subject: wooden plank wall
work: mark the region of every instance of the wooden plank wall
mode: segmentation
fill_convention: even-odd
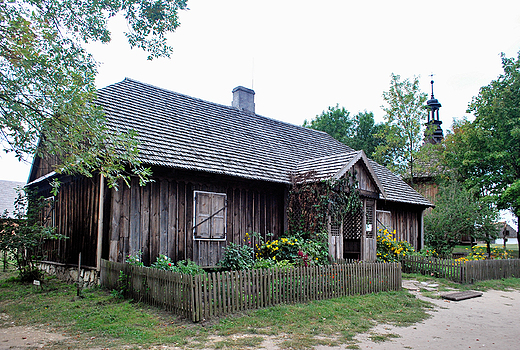
[[[29,182],[31,182],[50,173],[56,169],[58,162],[57,156],[53,156],[46,154],[42,157],[38,156],[33,160],[31,171],[29,175]]]
[[[379,210],[390,212],[391,222],[391,229],[396,231],[397,239],[408,241],[415,249],[419,249],[420,239],[421,208],[391,203],[382,201],[378,201],[377,208]]]
[[[432,180],[430,181],[426,181],[422,182],[414,183],[414,189],[426,198],[433,203],[434,203],[437,195],[439,191],[439,188],[437,184]]]
[[[60,187],[58,195],[56,196],[54,205],[55,215],[56,232],[69,238],[58,241],[49,241],[45,243],[45,250],[47,255],[45,260],[74,265],[78,263],[78,256],[81,251],[82,255],[82,265],[90,267],[96,267],[97,226],[99,210],[99,176],[95,176],[91,178],[80,177],[72,179],[69,181],[64,181]],[[45,190],[39,194],[46,196],[50,196],[49,190]]]
[[[285,186],[251,181],[238,180],[215,175],[211,177],[199,175],[195,173],[177,173],[175,177],[156,177],[152,183],[140,188],[136,179],[132,180],[131,187],[121,185],[118,191],[112,189],[110,207],[111,207],[110,224],[106,233],[110,238],[108,260],[120,262],[124,261],[129,254],[134,254],[140,250],[145,264],[153,263],[160,253],[166,255],[175,261],[190,259],[210,266],[216,264],[224,246],[227,242],[256,244],[251,240],[246,240],[246,233],[259,232],[266,238],[266,233],[272,233],[277,237],[285,231],[284,200]],[[223,242],[215,242],[193,241],[193,196],[195,190],[223,193],[227,194],[227,240]]]
[[[356,173],[356,177],[359,185],[359,189],[377,194],[378,190],[375,183],[371,179],[369,174],[364,165],[358,162],[354,166],[354,170]]]

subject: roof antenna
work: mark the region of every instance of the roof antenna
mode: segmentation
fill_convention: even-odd
[[[254,55],[252,58],[252,75],[251,80],[252,78],[251,85],[251,89],[254,90]]]

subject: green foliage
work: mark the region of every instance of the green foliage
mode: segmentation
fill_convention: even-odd
[[[138,176],[142,184],[148,180],[151,171],[142,167],[137,157],[137,145],[135,131],[124,129],[109,131],[100,108],[95,103],[95,81],[97,61],[83,49],[82,44],[91,41],[110,42],[110,33],[107,27],[108,19],[120,13],[126,18],[129,30],[126,34],[130,45],[145,49],[149,54],[149,59],[169,55],[172,49],[166,43],[166,35],[179,27],[177,12],[186,8],[186,1],[151,2],[144,0],[117,1],[43,0],[0,1],[0,106],[0,140],[6,152],[14,152],[19,159],[35,156],[48,156],[57,162],[54,170],[59,173],[90,175],[97,171],[101,172],[113,187],[119,180],[128,181],[130,174]]]
[[[309,122],[305,120],[302,126],[309,128],[325,132],[340,142],[347,144],[348,140],[353,137],[354,122],[350,115],[350,112],[343,107],[340,108],[338,104],[334,107],[328,107],[327,111],[324,111],[314,119]]]
[[[160,254],[156,259],[156,261],[150,265],[151,268],[155,268],[157,269],[164,270],[175,271],[175,265],[173,261],[168,257],[162,254]]]
[[[383,93],[383,98],[386,105],[382,107],[385,112],[385,123],[384,128],[377,136],[383,138],[385,142],[377,146],[374,155],[375,159],[406,179],[412,179],[414,173],[414,169],[417,153],[422,143],[423,136],[422,129],[427,115],[425,107],[425,102],[428,94],[421,92],[419,85],[419,78],[414,76],[413,79],[404,79],[403,81],[399,75],[392,74],[389,91]]]
[[[274,259],[256,258],[255,261],[253,268],[256,269],[282,268],[283,269],[293,268],[295,265],[289,261],[287,260],[283,260],[279,261]]]
[[[412,255],[416,256],[427,257],[438,257],[436,250],[430,247],[427,246],[421,249],[421,250],[414,253]]]
[[[28,190],[20,190],[15,203],[14,218],[9,218],[6,211],[0,217],[0,251],[6,251],[14,257],[19,274],[23,281],[32,281],[41,277],[41,273],[38,267],[39,264],[44,257],[43,243],[48,240],[66,239],[64,236],[56,234],[54,228],[40,225],[40,216],[43,212],[47,204],[43,198],[35,198],[33,192]]]
[[[298,234],[294,236],[284,237],[275,240],[263,242],[262,239],[256,246],[255,259],[261,260],[260,265],[264,265],[266,260],[273,263],[286,262],[291,265],[298,266],[323,265],[328,263],[328,250],[327,233],[316,234],[311,238],[304,238],[305,236],[309,237],[309,234]]]
[[[193,328],[197,327],[203,332],[202,326],[190,325],[178,321],[169,314],[152,307],[117,297],[116,292],[110,293],[101,287],[82,290],[82,299],[75,299],[76,289],[69,285],[58,280],[54,277],[45,276],[42,282],[42,289],[31,288],[17,280],[6,279],[6,273],[0,271],[0,302],[2,306],[2,313],[9,314],[9,321],[24,327],[33,327],[44,324],[58,334],[74,334],[74,337],[66,337],[61,341],[47,343],[46,347],[56,349],[129,348],[127,349],[148,348],[158,344],[167,344],[171,346],[185,347],[196,332]]]
[[[182,260],[178,261],[176,266],[176,270],[181,273],[193,275],[201,275],[205,273],[204,269],[191,260]]]
[[[383,124],[375,124],[374,117],[372,112],[360,112],[356,115],[352,117],[349,112],[343,107],[336,106],[334,107],[328,107],[327,111],[324,111],[309,122],[305,119],[303,126],[309,128],[325,132],[337,140],[357,150],[364,150],[367,155],[371,157],[375,150],[375,148],[383,142],[383,140],[375,136],[382,130]]]
[[[111,294],[114,298],[119,299],[124,299],[126,294],[128,293],[130,286],[130,277],[127,275],[122,271],[121,270],[118,279],[118,288],[111,291]]]
[[[339,179],[331,179],[320,181],[315,180],[312,173],[305,174],[301,176],[295,176],[293,179],[293,185],[289,194],[288,214],[289,226],[289,234],[294,236],[298,235],[304,238],[314,239],[318,233],[327,231],[329,217],[333,223],[341,222],[345,218],[347,214],[357,212],[361,207],[361,202],[359,197],[358,184],[355,175],[349,172],[343,177]]]
[[[377,147],[381,147],[385,143],[385,139],[378,136],[384,129],[384,124],[382,123],[375,124],[374,116],[372,112],[363,111],[354,116],[354,134],[350,142],[346,143],[349,146],[357,150],[363,150],[369,158],[373,157]]]
[[[153,268],[186,274],[197,275],[204,274],[205,272],[202,267],[201,267],[194,262],[190,260],[179,260],[176,264],[168,257],[162,254],[160,254],[154,263],[152,263],[150,267]],[[131,265],[137,266],[144,267],[144,264],[141,260],[142,251],[138,251],[135,255],[128,255],[125,262]]]
[[[480,197],[488,197],[502,209],[511,209],[518,217],[520,209],[520,108],[520,51],[517,58],[508,58],[502,53],[502,61],[503,73],[488,85],[481,88],[478,96],[474,97],[467,110],[476,117],[472,122],[465,120],[456,122],[454,126],[454,135],[448,141],[446,145],[447,149],[446,160],[449,165],[456,170],[459,177],[467,187],[475,190]]]
[[[479,260],[490,259],[494,259],[498,260],[503,259],[515,259],[514,254],[512,250],[507,250],[502,247],[495,247],[491,248],[491,253],[488,257],[487,251],[487,247],[474,245],[470,248],[466,248],[468,251],[468,256],[463,257],[456,260],[462,261]]]
[[[127,263],[131,265],[144,267],[144,263],[141,260],[142,253],[143,252],[139,251],[134,255],[128,255],[126,260],[124,261]]]
[[[396,239],[396,231],[390,232],[386,229],[379,229],[377,236],[377,259],[381,261],[390,262],[398,262],[402,260],[402,258],[408,255],[412,255],[415,251],[412,245],[405,241],[400,241]]]
[[[282,238],[271,241],[262,242],[261,244],[257,245],[257,250],[255,253],[255,257],[265,259],[271,259],[275,261],[280,261],[285,260],[294,262],[298,257],[298,253],[300,249],[298,243],[298,238],[294,237],[287,238],[283,237]]]
[[[520,178],[515,180],[511,184],[507,186],[500,196],[497,198],[496,202],[498,207],[504,209],[510,209],[517,217],[520,217]]]
[[[306,239],[302,238],[299,242],[299,247],[304,257],[308,255],[308,264],[313,265],[322,265],[329,264],[328,245],[328,231],[322,231],[312,235],[306,235],[310,237]],[[300,235],[303,237],[304,235]],[[301,260],[300,263],[301,266]]]
[[[424,217],[425,233],[425,244],[435,249],[438,255],[442,257],[447,257],[451,256],[454,246],[460,241],[463,236],[469,236],[476,240],[483,240],[488,242],[497,237],[498,233],[495,223],[498,217],[497,211],[487,203],[477,200],[473,193],[467,190],[459,183],[454,181],[439,186],[439,192],[436,198],[436,207]]]
[[[219,261],[218,265],[222,268],[226,270],[234,270],[234,271],[251,269],[254,265],[254,249],[248,245],[240,245],[230,242],[224,250],[224,254],[223,258]]]

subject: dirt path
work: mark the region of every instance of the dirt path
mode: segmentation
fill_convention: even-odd
[[[50,343],[54,343],[66,339],[66,337],[60,334],[46,332],[29,327],[17,326],[5,328],[0,328],[0,350],[29,349],[41,348]]]
[[[371,330],[371,333],[382,334],[398,334],[400,338],[394,338],[381,343],[375,343],[369,339],[370,334],[360,335],[357,339],[362,341],[359,345],[361,349],[385,350],[404,349],[439,349],[443,350],[456,349],[490,349],[513,350],[520,349],[519,329],[520,325],[520,291],[512,291],[508,292],[491,290],[486,292],[480,297],[456,302],[437,299],[425,298],[417,292],[412,292],[422,299],[428,300],[436,305],[435,311],[432,312],[433,317],[412,326],[404,328],[385,325],[380,325]]]

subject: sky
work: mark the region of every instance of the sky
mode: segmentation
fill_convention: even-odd
[[[415,0],[372,1],[244,0],[188,0],[189,10],[180,12],[181,27],[167,37],[174,48],[173,57],[146,61],[147,55],[138,49],[130,49],[122,33],[127,27],[120,16],[111,20],[112,40],[110,44],[90,44],[86,46],[100,64],[96,84],[100,88],[120,81],[127,77],[170,90],[224,105],[231,105],[233,88],[240,85],[254,89],[257,114],[298,125],[315,117],[328,107],[338,104],[354,114],[360,111],[372,111],[379,123],[384,118],[382,93],[388,89],[392,72],[408,79],[419,76],[422,90],[430,94],[430,74],[434,74],[434,94],[442,105],[440,115],[444,130],[450,127],[454,118],[464,118],[468,104],[482,86],[487,85],[502,72],[500,55],[503,51],[507,57],[516,57],[520,47],[520,1],[516,0],[448,0],[427,1]],[[26,182],[30,166],[0,154],[0,179]]]

